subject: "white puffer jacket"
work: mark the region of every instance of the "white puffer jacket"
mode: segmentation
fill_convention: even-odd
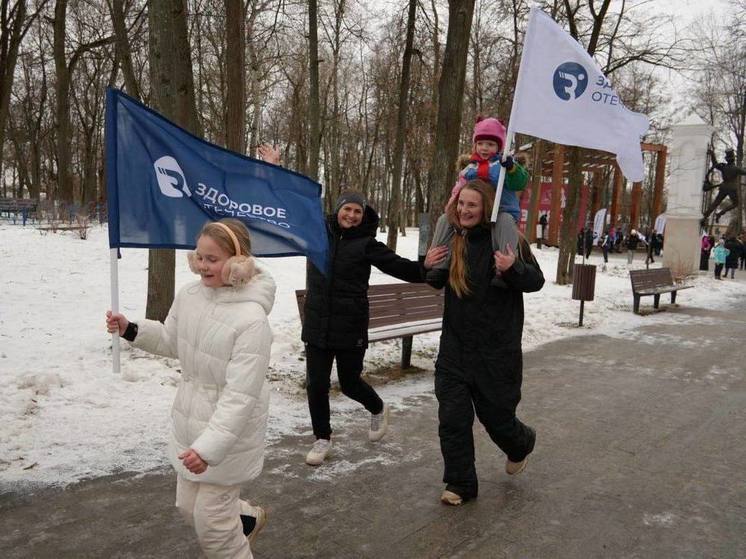
[[[267,317],[274,303],[275,283],[270,274],[257,264],[257,275],[244,287],[208,288],[197,281],[184,286],[176,296],[165,323],[149,320],[138,321],[138,333],[133,345],[153,353],[180,359],[182,376],[171,412],[172,428],[168,452],[171,461],[178,474],[189,480],[224,485],[234,485],[254,478],[262,471],[269,400],[269,388],[266,380],[272,336]],[[194,449],[208,464],[207,471],[198,475],[190,473],[176,456],[190,448]]]

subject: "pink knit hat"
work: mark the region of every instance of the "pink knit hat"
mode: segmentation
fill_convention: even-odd
[[[492,140],[498,142],[498,152],[501,151],[505,143],[506,130],[503,124],[496,118],[488,117],[487,118],[479,116],[475,125],[473,135],[473,144],[480,140]]]

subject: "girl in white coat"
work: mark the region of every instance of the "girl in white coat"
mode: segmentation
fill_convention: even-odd
[[[240,485],[258,476],[263,466],[264,443],[270,391],[265,379],[269,361],[272,336],[267,317],[274,303],[275,284],[271,276],[251,259],[249,232],[240,221],[231,218],[205,224],[198,237],[196,250],[189,255],[190,268],[202,278],[181,288],[164,323],[150,320],[130,322],[121,314],[106,312],[108,332],[118,332],[134,346],[156,354],[179,359],[183,373],[171,412],[172,426],[168,454],[177,475],[176,505],[188,523],[193,526],[202,549],[209,558],[252,558],[250,544],[265,522],[264,510],[239,499]]]

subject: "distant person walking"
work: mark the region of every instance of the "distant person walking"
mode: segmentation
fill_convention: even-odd
[[[715,263],[715,269],[714,271],[715,279],[719,280],[723,279],[721,277],[722,271],[729,253],[729,250],[725,248],[723,239],[720,239],[715,246],[712,251],[712,256]]]
[[[633,263],[634,255],[640,242],[644,242],[639,233],[634,229],[632,229],[627,239],[626,245],[627,249],[627,263],[631,265]]]
[[[724,246],[729,251],[725,263],[725,270],[724,277],[727,278],[730,271],[730,278],[734,279],[735,275],[735,271],[738,267],[739,258],[741,254],[742,246],[736,237],[733,236],[726,240]]]
[[[702,271],[707,271],[709,268],[709,263],[710,253],[713,247],[710,238],[706,233],[702,235],[700,246],[701,250],[700,255],[700,264],[699,269]]]
[[[591,255],[594,243],[594,235],[592,227],[586,227],[584,235],[584,242],[585,258],[588,259]]]
[[[610,233],[607,229],[607,231],[602,238],[601,242],[601,246],[603,254],[604,264],[603,269],[605,270],[608,263],[608,255],[609,251],[613,246],[613,241],[611,238]]]
[[[541,248],[543,243],[545,242],[546,236],[546,229],[548,225],[548,220],[547,213],[542,213],[539,219],[540,228],[540,232],[541,232],[539,241],[537,243],[538,248]]]
[[[654,257],[655,250],[654,247],[656,245],[657,241],[655,232],[648,233],[646,241],[647,245],[646,250],[647,255],[646,258],[646,264],[653,263],[655,262]]]

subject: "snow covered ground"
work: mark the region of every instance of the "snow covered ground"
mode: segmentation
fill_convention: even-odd
[[[122,343],[122,374],[112,374],[110,337],[104,329],[104,312],[110,306],[109,256],[106,227],[93,226],[86,241],[71,233],[41,234],[34,226],[13,225],[4,221],[0,223],[0,256],[7,265],[0,269],[0,489],[18,485],[65,484],[82,479],[126,471],[141,472],[166,464],[164,453],[169,410],[179,376],[177,361],[147,355]],[[621,338],[632,336],[640,323],[684,321],[686,317],[664,312],[641,317],[633,314],[627,264],[621,255],[615,255],[606,272],[598,270],[595,301],[585,304],[584,328],[577,328],[579,302],[571,300],[571,287],[554,285],[557,250],[536,251],[548,282],[540,293],[526,295],[525,350],[562,337],[600,333]],[[269,442],[290,433],[311,435],[302,383],[305,372],[301,354],[300,327],[294,291],[304,286],[305,259],[299,258],[264,259],[278,285],[276,303],[270,317],[275,335],[269,376],[272,388]],[[398,363],[400,352],[399,340],[373,344],[366,355],[366,370],[371,373],[383,398],[400,410],[418,400],[413,397],[433,391],[431,373],[438,346],[438,333],[415,336],[412,363],[427,371],[393,380],[380,371]],[[144,315],[147,280],[147,250],[125,249],[119,263],[121,312],[134,320]],[[717,282],[708,275],[693,279],[697,287],[679,294],[680,305],[719,308],[746,293],[743,271],[740,279]],[[364,421],[365,410],[338,394],[332,401],[335,425],[351,420]],[[418,237],[415,229],[399,239],[399,254],[415,259]],[[177,255],[177,287],[193,279],[182,252]],[[371,283],[386,283],[394,280],[374,269]],[[644,266],[641,253],[633,267]],[[598,264],[601,258],[594,254],[590,262]],[[652,305],[652,299],[645,298],[642,305]]]

